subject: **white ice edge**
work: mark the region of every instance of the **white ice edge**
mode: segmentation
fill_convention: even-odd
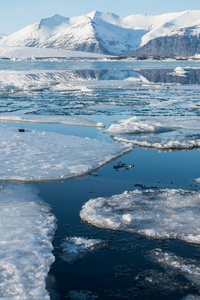
[[[93,253],[105,247],[106,245],[107,244],[103,241],[99,239],[92,239],[81,237],[67,237],[62,241],[61,248],[62,250],[61,257],[65,262],[69,263],[73,263],[78,260],[82,258],[87,254],[89,253]]]
[[[10,185],[5,188],[0,187],[0,229],[1,233],[0,238],[0,254],[1,258],[0,263],[0,299],[50,299],[46,288],[46,284],[45,280],[48,274],[50,266],[54,261],[52,241],[55,229],[55,217],[50,213],[50,209],[46,204],[42,203],[37,194],[36,190],[29,186],[14,185]]]
[[[135,190],[130,192],[126,191],[122,194],[116,195],[106,198],[101,197],[96,199],[89,200],[82,208],[80,215],[81,219],[97,227],[108,229],[137,233],[151,238],[166,239],[176,239],[191,243],[200,244],[200,222],[199,218],[200,208],[200,193],[182,190],[168,189],[162,189],[160,190],[149,190],[143,191]]]
[[[3,122],[29,123],[33,123],[54,124],[58,124],[69,125],[78,126],[93,127],[97,127],[101,128],[105,127],[102,123],[93,121],[80,116],[67,116],[59,115],[61,116],[51,115],[25,115],[5,114],[0,114],[0,121]]]
[[[135,147],[143,148],[147,148],[161,150],[165,151],[176,150],[191,150],[200,148],[200,139],[175,139],[163,140],[161,139],[158,141],[155,136],[155,140],[154,142],[152,138],[152,141],[135,139],[127,139],[115,137],[113,137],[113,140],[123,143],[126,143],[127,145],[131,145]]]
[[[25,130],[25,132],[18,132],[17,128],[14,128],[0,125],[0,134],[1,138],[0,147],[0,181],[40,182],[45,181],[62,180],[69,179],[80,176],[97,169],[121,155],[132,150],[133,147],[113,142],[110,142],[78,137],[32,130]]]

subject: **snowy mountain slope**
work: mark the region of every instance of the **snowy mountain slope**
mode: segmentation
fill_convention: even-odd
[[[37,23],[29,26],[7,37],[0,41],[0,45],[27,46],[36,47],[53,48],[100,53],[116,55],[121,55],[139,49],[144,52],[144,47],[148,44],[149,53],[153,53],[150,48],[158,48],[161,42],[159,38],[168,37],[173,37],[166,40],[169,45],[174,42],[174,37],[180,36],[185,37],[190,37],[192,32],[191,44],[199,37],[200,15],[200,11],[187,11],[153,16],[149,15],[133,15],[123,18],[114,14],[94,11],[86,15],[71,18],[67,18],[57,15],[47,19],[44,19]],[[182,51],[177,51],[184,54],[184,49],[190,40],[182,43]],[[161,48],[160,53],[165,50],[166,42]],[[182,38],[177,38],[177,46],[180,41]],[[194,46],[195,51],[199,48]],[[192,50],[192,55],[194,51]],[[166,55],[162,53],[161,55]]]
[[[126,29],[106,22],[101,19],[93,17],[93,19],[86,15],[59,32],[51,38],[40,44],[40,46],[45,47],[66,49],[70,50],[94,52],[101,53],[118,55],[126,52],[132,49],[140,46],[142,36],[147,31],[141,30]]]
[[[67,23],[69,19],[63,17],[59,15],[56,15],[50,18],[44,19],[43,19],[39,22],[28,26],[19,31],[4,38],[1,42],[2,45],[13,46],[28,46],[32,47],[37,46],[42,42],[44,41],[53,35],[57,33],[57,31],[61,30],[62,26],[66,24]]]
[[[199,25],[188,27],[180,28],[170,32],[170,33],[161,36],[151,40],[146,44],[138,49],[134,50],[127,54],[127,56],[183,56],[187,57],[189,56],[193,56],[200,53],[200,21]]]

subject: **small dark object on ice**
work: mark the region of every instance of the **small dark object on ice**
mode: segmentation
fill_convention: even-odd
[[[19,132],[25,132],[25,129],[18,129]]]

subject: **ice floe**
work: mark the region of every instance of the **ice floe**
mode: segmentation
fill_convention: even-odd
[[[124,134],[147,133],[155,133],[164,132],[172,130],[200,130],[200,118],[196,117],[173,117],[169,118],[165,117],[161,118],[151,118],[141,119],[137,117],[131,117],[131,118],[123,120],[117,121],[116,124],[112,124],[108,129],[104,131],[105,133],[114,134]]]
[[[8,187],[0,189],[0,229],[1,233],[0,238],[0,299],[50,299],[46,287],[45,280],[48,274],[50,266],[54,261],[54,257],[51,252],[53,251],[52,241],[55,229],[55,218],[50,212],[50,208],[39,199],[35,190],[28,186],[12,185]]]
[[[188,139],[179,138],[175,139],[167,139],[169,140],[158,138],[160,137],[154,137],[150,139],[144,139],[146,138],[140,139],[130,139],[132,138],[127,139],[115,137],[113,137],[114,140],[120,142],[124,143],[131,144],[135,147],[146,148],[150,148],[154,149],[167,151],[170,150],[192,150],[196,148],[200,148],[200,138]]]
[[[199,215],[200,209],[199,205],[200,201],[200,196],[199,192],[170,189],[163,189],[159,190],[149,190],[143,191],[135,190],[130,192],[126,191],[124,193],[106,198],[103,197],[89,200],[82,208],[80,213],[81,219],[97,227],[108,229],[117,230],[141,234],[151,238],[168,239],[178,239],[186,242],[200,244],[200,224]]]
[[[105,127],[102,123],[93,121],[80,116],[76,116],[50,115],[24,115],[4,114],[0,114],[0,121],[5,122],[11,122],[38,123],[57,124],[72,125],[76,126],[97,127]]]
[[[171,271],[177,274],[181,274],[182,275],[190,281],[194,283],[198,286],[200,286],[200,264],[198,261],[190,259],[183,258],[174,254],[170,252],[165,252],[160,249],[155,249],[150,252],[150,257],[155,261],[162,267]]]
[[[198,178],[194,180],[196,181],[196,182],[200,184],[200,178]]]
[[[24,132],[20,132],[15,128],[0,125],[0,134],[1,138],[0,147],[0,181],[19,181],[26,182],[60,180],[72,178],[85,174],[102,166],[122,154],[132,149],[132,147],[118,143],[95,140],[87,138],[81,138],[73,136],[68,136],[60,134],[31,130],[25,130]]]
[[[81,237],[68,237],[63,240],[63,241],[61,246],[62,250],[61,256],[64,261],[68,263],[73,263],[78,260],[82,258],[87,254],[89,253],[93,253],[105,247],[106,245],[107,244],[103,241],[98,239],[92,239]]]

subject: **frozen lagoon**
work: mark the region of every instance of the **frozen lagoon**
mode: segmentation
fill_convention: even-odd
[[[167,249],[167,253],[173,253],[185,267],[185,260],[195,258],[197,265],[199,254],[198,247],[175,240],[155,240],[142,237],[136,233],[114,232],[92,227],[80,222],[79,212],[84,204],[91,198],[107,197],[136,189],[143,191],[147,189],[153,189],[157,190],[167,188],[193,190],[199,191],[199,185],[191,180],[199,177],[199,150],[159,153],[153,149],[148,150],[135,148],[132,152],[120,158],[124,165],[136,165],[130,170],[126,170],[123,166],[117,169],[113,168],[119,160],[112,162],[96,172],[84,177],[64,182],[56,182],[35,184],[31,185],[38,189],[40,198],[52,207],[52,212],[58,220],[58,227],[54,240],[54,254],[56,259],[51,268],[51,277],[55,282],[52,287],[48,285],[51,299],[57,298],[55,291],[59,294],[58,298],[64,299],[66,295],[80,295],[80,290],[84,290],[83,294],[94,298],[97,294],[100,299],[135,297],[153,299],[180,299],[187,297],[198,296],[199,288],[197,284],[193,285],[191,280],[182,276],[182,268],[176,271],[173,278],[169,276],[164,266],[151,259],[148,252],[155,249]],[[138,79],[135,81],[123,82],[122,74],[126,77],[129,72],[120,72],[120,81],[111,80],[112,70],[116,65],[108,62],[110,80],[104,81],[91,79],[86,82],[70,83],[74,90],[67,91],[65,82],[60,92],[44,91],[13,91],[9,94],[2,93],[1,98],[2,103],[1,112],[16,111],[21,114],[25,113],[38,114],[72,113],[81,114],[95,121],[104,123],[107,130],[116,120],[127,119],[135,115],[151,114],[156,113],[158,117],[171,114],[198,117],[199,94],[197,88],[194,94],[194,89],[190,86],[175,85],[168,90],[166,85],[157,84],[138,83]],[[73,264],[65,264],[60,256],[62,241],[67,237],[76,237],[81,239],[100,240],[108,242],[108,247],[84,257]],[[61,125],[21,123],[5,123],[10,127],[44,131],[95,139],[111,141],[110,135],[102,134],[103,130],[90,128]],[[151,269],[163,274],[162,285],[141,287],[141,279],[139,283],[137,277],[142,271],[150,272]],[[180,288],[170,291],[165,289],[166,283],[170,281]],[[117,67],[124,69],[124,64],[117,63]],[[81,72],[84,76],[93,73],[89,72]],[[84,67],[92,66],[83,63]],[[176,110],[172,109],[174,103]],[[130,68],[130,62],[126,67]]]

